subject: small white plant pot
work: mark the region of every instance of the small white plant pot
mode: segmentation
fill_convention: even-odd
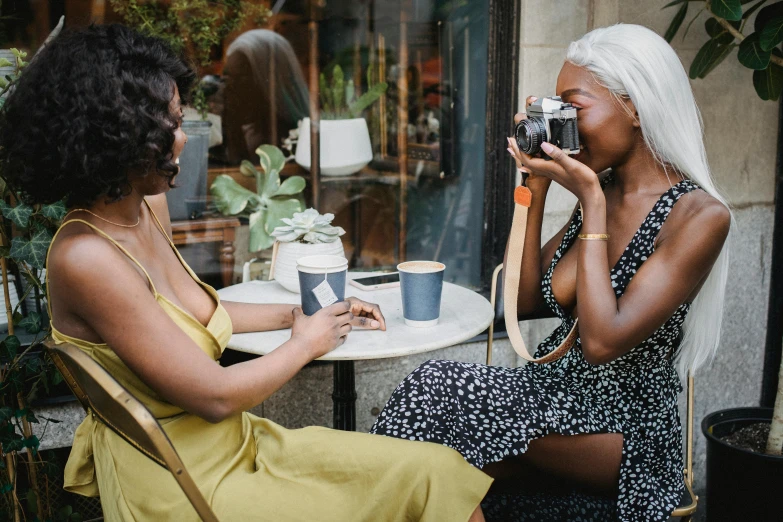
[[[341,120],[320,120],[320,173],[324,176],[341,176],[354,174],[367,165],[372,159],[372,150],[367,122],[362,118]],[[296,163],[309,171],[311,166],[310,149],[310,118],[305,118],[300,122],[298,139],[295,156]]]
[[[288,290],[295,293],[300,293],[299,278],[297,268],[297,260],[303,257],[315,255],[329,255],[344,256],[344,250],[341,240],[330,243],[310,244],[295,242],[280,242],[278,249],[277,256],[274,262],[274,279],[282,286]]]

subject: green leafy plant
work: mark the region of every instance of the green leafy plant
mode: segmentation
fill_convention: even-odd
[[[0,68],[11,68],[13,69],[11,73],[0,78],[0,109],[4,105],[5,99],[13,84],[18,78],[21,73],[21,70],[28,64],[25,60],[27,53],[14,48],[10,49],[10,50],[14,57],[14,61],[13,62],[5,58],[0,58]]]
[[[386,82],[375,83],[372,72],[372,66],[368,67],[367,76],[368,90],[357,98],[354,82],[350,78],[346,83],[343,71],[339,65],[335,65],[332,71],[330,84],[328,83],[324,73],[320,74],[319,83],[320,99],[322,107],[321,118],[330,120],[356,118],[361,117],[362,112],[381,97],[386,91],[388,86]]]
[[[703,5],[685,28],[684,35],[701,13],[705,11],[713,15],[705,21],[705,28],[710,39],[701,47],[690,66],[689,75],[691,79],[703,78],[718,66],[734,49],[738,47],[737,58],[741,64],[753,71],[753,85],[759,97],[764,100],[778,100],[783,89],[783,52],[780,45],[783,41],[783,1],[772,2],[765,0],[675,0],[667,4],[664,8],[679,6],[664,36],[671,43],[685,20],[692,2],[697,2]],[[747,30],[748,21],[755,14],[752,30]]]
[[[0,170],[0,267],[5,295],[9,295],[10,273],[13,266],[26,282],[26,290],[15,307],[11,308],[10,301],[6,302],[8,333],[0,342],[0,455],[0,498],[0,520],[21,520],[24,513],[32,513],[36,520],[58,520],[77,522],[82,518],[68,505],[56,511],[50,504],[44,486],[44,478],[60,475],[63,471],[52,462],[44,460],[38,450],[40,442],[32,429],[32,423],[59,421],[36,416],[28,405],[36,398],[50,393],[51,387],[62,382],[62,377],[53,364],[45,355],[41,342],[51,331],[37,298],[38,308],[23,315],[21,305],[30,293],[45,299],[46,289],[40,278],[49,244],[66,211],[64,203],[32,206],[22,202],[17,191],[8,184]],[[0,111],[6,95],[12,88],[26,64],[26,53],[11,48],[14,62],[0,58],[0,67],[13,67],[13,72],[0,80]],[[23,487],[18,480],[22,461],[28,473],[28,487]],[[21,328],[33,339],[24,345],[15,332]]]
[[[703,78],[718,66],[734,48],[738,47],[737,58],[742,65],[753,70],[753,83],[758,96],[764,100],[778,100],[783,89],[783,53],[780,48],[783,41],[783,1],[755,0],[674,0],[664,7],[680,6],[665,35],[668,42],[672,40],[680,28],[687,14],[690,2],[697,1],[703,5],[697,14],[686,27],[685,32],[700,14],[705,11],[713,15],[705,21],[705,28],[710,38],[699,50],[690,67],[689,75],[692,79]],[[783,363],[780,372],[780,384],[775,403],[766,452],[771,455],[781,455],[783,448]],[[755,13],[752,31],[746,31],[746,24]]]
[[[121,16],[125,24],[136,29],[145,34],[163,39],[177,52],[189,53],[200,66],[204,67],[212,62],[213,51],[222,43],[225,37],[242,26],[246,20],[251,20],[258,25],[263,25],[271,14],[265,4],[244,0],[109,0],[112,9]],[[206,97],[202,89],[195,89],[193,105],[206,119]]]
[[[289,218],[302,210],[301,193],[307,184],[302,176],[292,176],[281,183],[280,175],[286,160],[281,150],[273,145],[262,145],[255,151],[259,155],[262,172],[257,169],[248,161],[243,161],[239,169],[243,175],[255,178],[256,186],[255,193],[243,187],[227,175],[218,176],[210,187],[210,191],[219,211],[226,215],[236,215],[248,217],[250,230],[249,251],[254,252],[271,247],[275,241],[271,235],[272,231],[283,222],[283,218]]]
[[[271,234],[278,242],[295,242],[315,244],[336,242],[346,232],[343,228],[330,225],[335,215],[328,213],[323,215],[313,208],[309,208],[302,212],[295,213],[291,218],[282,219],[283,225],[276,227]]]

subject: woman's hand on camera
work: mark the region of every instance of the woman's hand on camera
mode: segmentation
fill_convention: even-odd
[[[386,327],[385,319],[378,305],[366,302],[354,297],[349,297],[345,300],[351,305],[350,312],[354,315],[354,319],[351,324],[354,326],[369,329],[379,329],[385,331]]]
[[[600,182],[597,174],[584,164],[576,160],[557,147],[549,143],[542,143],[541,148],[552,160],[548,160],[534,157],[519,151],[523,166],[538,176],[545,177],[559,184],[572,193],[581,201],[588,198],[597,192],[601,194]]]
[[[294,322],[293,322],[291,339],[298,342],[310,355],[313,360],[328,353],[344,343],[352,328],[351,323],[354,317],[351,311],[351,304],[345,301],[323,308],[311,316],[305,316],[299,306],[293,310]]]
[[[522,153],[519,149],[515,137],[507,137],[507,143],[508,147],[507,150],[514,160],[517,169],[523,177],[524,184],[533,190],[540,186],[546,187],[550,184],[551,180],[543,176],[538,175],[534,173],[528,168],[524,164]],[[515,125],[527,118],[527,114],[522,112],[516,114],[514,118]],[[526,108],[536,101],[538,97],[530,96],[526,100]]]

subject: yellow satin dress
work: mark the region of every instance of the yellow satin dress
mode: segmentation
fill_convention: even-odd
[[[317,427],[290,430],[245,411],[214,425],[166,401],[135,376],[108,345],[89,342],[60,333],[52,324],[52,336],[56,343],[71,342],[96,360],[151,411],[163,427],[201,491],[221,521],[374,521],[417,521],[466,522],[488,490],[492,479],[466,462],[458,452],[441,445]],[[72,450],[65,469],[65,490],[83,495],[100,497],[106,521],[199,521],[198,516],[169,472],[143,455],[99,421],[88,415],[75,433]],[[190,336],[200,349],[217,361],[232,334],[232,323],[215,290],[198,279],[168,239],[185,269],[214,299],[218,306],[206,327],[156,291],[153,282],[141,264],[106,233],[88,222],[75,219],[62,224],[81,222],[115,245],[146,273],[150,288],[163,312]],[[153,212],[158,228],[168,238]],[[176,371],[176,361],[172,361],[171,371]]]

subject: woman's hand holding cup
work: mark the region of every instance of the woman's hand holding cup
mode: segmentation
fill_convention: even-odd
[[[291,339],[299,342],[304,349],[311,355],[311,359],[315,359],[328,353],[344,343],[347,336],[352,330],[351,322],[355,319],[351,311],[351,304],[347,301],[342,301],[321,309],[311,316],[305,316],[300,307],[295,308],[293,312],[294,320]]]

